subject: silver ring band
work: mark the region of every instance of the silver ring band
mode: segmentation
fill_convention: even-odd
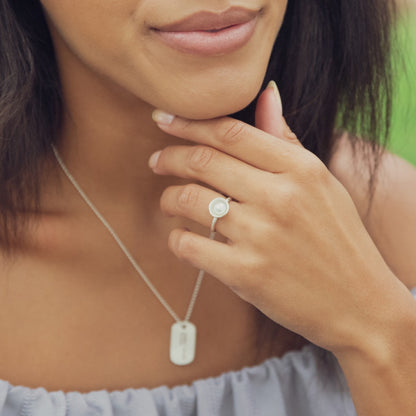
[[[215,233],[215,226],[218,219],[224,217],[229,211],[229,201],[233,198],[229,197],[227,198],[220,197],[216,198],[215,198],[210,202],[209,207],[209,211],[213,218],[212,220],[211,227],[210,229],[211,233]]]

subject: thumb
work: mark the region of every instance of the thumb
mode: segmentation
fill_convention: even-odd
[[[275,81],[270,81],[266,89],[262,92],[257,101],[255,113],[255,126],[260,129],[276,137],[300,144],[295,135],[288,126],[283,116],[281,98],[277,87]]]

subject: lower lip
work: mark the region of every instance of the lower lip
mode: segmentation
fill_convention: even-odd
[[[251,38],[255,30],[257,21],[257,17],[245,23],[228,27],[217,32],[198,31],[180,32],[169,32],[154,30],[154,33],[165,43],[169,46],[182,52],[201,55],[214,55],[230,53],[244,46]]]

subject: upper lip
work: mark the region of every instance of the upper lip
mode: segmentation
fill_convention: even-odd
[[[216,13],[208,11],[200,11],[184,18],[178,21],[155,28],[153,28],[161,31],[174,32],[213,30],[222,29],[234,25],[246,23],[254,18],[259,12],[258,10],[252,10],[240,7],[232,7],[221,13]]]

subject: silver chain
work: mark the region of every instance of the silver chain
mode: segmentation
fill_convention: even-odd
[[[66,175],[84,200],[108,230],[118,244],[134,268],[139,274],[157,298],[177,322],[181,322],[181,320],[166,301],[163,298],[134,259],[128,250],[115,232],[106,220],[89,199],[71,174],[60,157],[57,150],[52,143],[52,149],[59,164]],[[201,269],[198,274],[197,280],[195,285],[184,321],[189,321],[204,275],[204,270]],[[211,231],[209,238],[213,239],[215,235],[215,231]]]

